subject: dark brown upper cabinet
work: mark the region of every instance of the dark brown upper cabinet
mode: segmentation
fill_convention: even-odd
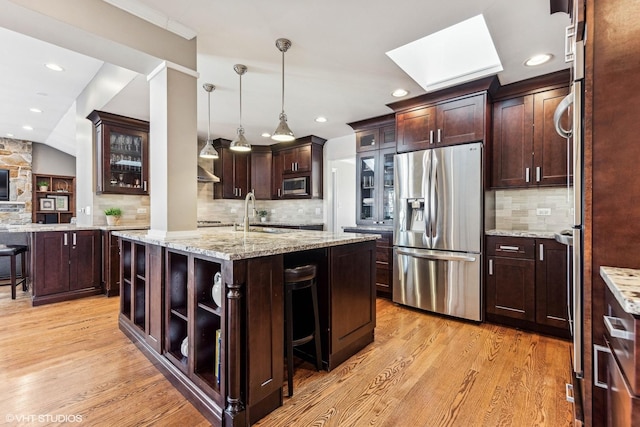
[[[215,173],[219,174],[220,182],[214,184],[214,198],[231,199],[244,199],[249,191],[250,175],[251,166],[250,161],[251,157],[249,152],[235,152],[229,148],[231,141],[221,138],[217,138],[213,144],[219,154],[219,158],[214,160],[214,169]]]
[[[488,104],[491,95],[497,86],[497,81],[496,77],[489,77],[407,100],[401,101],[388,105],[396,111],[397,152],[399,153],[480,141],[484,142],[490,118]]]
[[[148,195],[149,189],[149,122],[95,110],[87,117],[94,125],[94,141],[96,145],[96,170],[97,174],[96,185],[96,193]]]
[[[493,125],[491,155],[491,188],[502,188],[550,186],[563,186],[567,184],[567,174],[572,172],[567,170],[567,159],[572,157],[571,145],[555,131],[553,116],[557,106],[569,92],[564,74],[556,74],[549,77],[539,78],[516,84],[522,87],[526,84],[534,87],[525,94],[501,99],[495,102],[493,108]],[[564,117],[563,128],[569,128],[568,117]]]

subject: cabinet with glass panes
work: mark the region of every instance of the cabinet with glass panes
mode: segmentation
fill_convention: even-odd
[[[95,110],[87,117],[94,125],[94,129],[96,148],[97,193],[134,194],[148,194],[148,145],[149,122]]]
[[[395,115],[390,115],[379,117],[349,124],[356,131],[357,171],[357,192],[356,223],[360,225],[389,226],[393,225],[394,203],[394,156],[396,152],[395,141]]]

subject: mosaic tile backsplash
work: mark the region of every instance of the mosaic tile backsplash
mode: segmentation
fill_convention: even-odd
[[[559,188],[542,188],[538,189],[495,190],[495,228],[499,230],[514,230],[557,231],[570,228],[572,222],[573,196],[573,189]],[[538,209],[546,209],[550,210],[550,215],[538,215]]]

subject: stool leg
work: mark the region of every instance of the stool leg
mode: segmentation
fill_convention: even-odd
[[[25,252],[21,252],[21,274],[23,291],[26,292],[27,290],[26,272],[25,259]]]
[[[14,301],[16,298],[16,259],[15,255],[11,255],[10,258],[10,263],[11,285],[11,297]]]
[[[286,333],[285,342],[287,354],[287,368],[288,390],[288,397],[293,397],[293,373],[294,369],[293,358],[293,324],[292,320],[293,316],[292,311],[292,291],[288,288],[285,292],[285,311]]]
[[[321,338],[319,320],[318,298],[317,295],[317,287],[314,279],[314,283],[311,287],[313,309],[314,313],[315,330],[314,334],[314,338],[316,358],[316,366],[317,370],[322,370]]]

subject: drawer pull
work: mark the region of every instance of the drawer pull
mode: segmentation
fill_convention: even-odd
[[[600,381],[599,376],[599,353],[608,354],[612,354],[608,347],[595,344],[593,346],[593,373],[594,377],[593,382],[595,386],[605,389],[609,389],[607,383]]]
[[[574,403],[575,402],[573,392],[573,385],[568,383],[565,384],[566,401],[570,403]]]
[[[514,251],[519,251],[520,248],[517,246],[512,246],[500,245],[499,248],[499,250]]]
[[[623,325],[619,318],[605,315],[603,316],[605,325],[611,337],[617,338],[630,341],[634,341],[634,334],[624,329]]]

